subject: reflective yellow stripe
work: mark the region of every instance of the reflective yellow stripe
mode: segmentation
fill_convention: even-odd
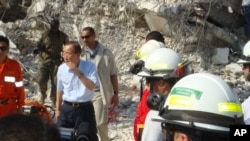
[[[136,58],[137,59],[141,59],[141,55],[140,50],[137,50],[135,54]]]
[[[144,128],[144,124],[138,124],[138,128]]]
[[[150,67],[152,69],[157,69],[155,70],[160,69],[168,69],[168,64],[151,64]]]
[[[15,77],[9,76],[5,76],[4,79],[5,82],[13,82],[14,84],[15,80]]]
[[[218,104],[218,108],[219,112],[235,112],[242,113],[242,108],[240,104],[238,103],[234,103],[230,102],[232,103],[220,103]]]
[[[22,87],[23,85],[23,81],[18,81],[20,82],[16,82],[15,85],[17,87]]]
[[[171,95],[170,94],[169,99],[168,105],[171,106],[186,107],[184,108],[191,107],[192,107],[194,103],[194,99],[186,97],[173,95]]]

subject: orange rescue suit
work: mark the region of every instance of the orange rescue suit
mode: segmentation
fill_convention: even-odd
[[[9,114],[20,112],[22,107],[24,104],[25,92],[24,94],[23,79],[22,72],[19,63],[15,60],[11,59],[7,57],[3,64],[0,64],[0,117],[2,117]]]

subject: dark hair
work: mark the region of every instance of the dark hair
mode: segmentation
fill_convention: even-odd
[[[165,41],[163,35],[158,31],[151,31],[151,32],[147,34],[146,39],[146,41],[151,40],[155,40],[161,42],[165,44]]]
[[[172,88],[174,86],[177,81],[179,81],[180,77],[170,77],[172,78],[164,79],[164,81],[166,81]]]
[[[82,50],[80,44],[78,42],[74,41],[68,41],[67,44],[66,42],[64,46],[71,45],[74,47],[75,53],[80,53],[81,55]]]
[[[0,119],[0,140],[3,141],[13,140],[24,141],[60,141],[61,139],[60,134],[58,129],[54,124],[52,125],[45,123],[40,117],[20,114],[11,114],[13,115],[8,115]]]
[[[7,44],[8,47],[9,45],[9,39],[7,37],[0,35],[0,42],[3,42]]]
[[[88,31],[93,35],[95,35],[95,31],[94,28],[90,27],[85,27],[85,29],[84,27],[82,31]]]

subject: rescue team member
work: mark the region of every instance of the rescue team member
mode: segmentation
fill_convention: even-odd
[[[162,124],[162,130],[165,136],[165,141],[229,141],[230,133],[230,125],[243,124],[243,115],[240,103],[237,96],[233,92],[227,83],[217,76],[212,74],[206,73],[198,73],[194,74],[191,74],[180,79],[172,88],[170,93],[165,101],[164,106],[160,110],[158,117],[152,119]]]
[[[146,35],[146,43],[142,45],[142,47],[136,51],[136,59],[140,60],[134,64],[130,67],[130,71],[132,74],[136,74],[141,71],[142,68],[145,60],[152,51],[159,48],[165,48],[164,43],[164,38],[162,34],[160,32],[156,31],[152,31]],[[133,133],[134,139],[135,141],[139,141],[141,138],[141,134],[143,129],[146,116],[149,111],[149,109],[147,105],[147,98],[150,93],[149,88],[151,79],[147,77],[146,78],[144,88],[143,87],[141,82],[141,93],[140,91],[141,97],[140,102],[138,103],[136,111],[136,115],[134,121]],[[141,77],[134,75],[133,77],[136,79],[141,79]],[[143,62],[141,61],[144,60]]]
[[[145,61],[145,66],[143,70],[144,71],[139,72],[137,75],[151,79],[150,90],[150,94],[147,99],[147,103],[150,109],[150,110],[146,116],[144,127],[141,140],[144,141],[162,141],[163,139],[161,127],[161,123],[152,121],[152,117],[158,115],[158,110],[157,106],[152,106],[150,105],[155,105],[150,103],[151,99],[151,97],[167,97],[167,96],[170,91],[172,87],[180,78],[184,76],[183,73],[180,73],[181,71],[183,72],[183,66],[178,65],[185,61],[183,61],[180,55],[173,50],[168,48],[158,48],[160,49],[155,49],[148,57]],[[153,102],[158,101],[154,98]]]
[[[94,64],[88,61],[84,61],[80,59],[81,49],[80,45],[76,42],[72,42],[70,41],[64,45],[62,54],[64,61],[64,63],[60,65],[57,74],[57,92],[56,113],[57,125],[60,127],[73,128],[83,130],[78,128],[83,122],[88,123],[91,128],[83,129],[89,131],[88,137],[90,141],[98,141],[96,124],[94,107],[91,101],[94,96],[94,92],[95,86],[99,86],[96,68]]]
[[[68,40],[68,36],[63,32],[59,30],[59,28],[60,24],[58,20],[52,20],[50,24],[50,29],[45,31],[44,32],[38,44],[39,61],[38,65],[38,69],[39,73],[38,82],[41,94],[39,101],[42,105],[44,102],[47,96],[46,92],[47,92],[48,83],[47,85],[49,79],[51,80],[51,84],[50,99],[52,103],[52,106],[55,106],[56,96],[56,74],[58,66],[61,64],[61,53],[63,46]]]
[[[248,41],[245,45],[243,49],[243,53],[240,59],[237,63],[240,64],[242,64],[243,74],[244,72],[244,77],[246,81],[250,81],[250,41]],[[245,124],[250,125],[250,97],[247,98],[247,99],[243,101],[242,106],[243,111],[244,119]]]
[[[9,47],[9,41],[7,37],[1,36],[0,37],[0,117],[2,117],[10,114],[15,113],[21,112],[22,106],[24,103],[25,93],[24,95],[23,79],[22,72],[19,63],[15,60],[11,59],[8,57]]]

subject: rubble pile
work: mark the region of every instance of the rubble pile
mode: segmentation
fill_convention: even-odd
[[[237,0],[160,0],[126,0],[45,0],[0,0],[0,13],[1,17],[0,30],[8,36],[14,44],[11,48],[11,57],[16,58],[22,65],[24,72],[26,91],[26,95],[31,98],[35,98],[39,93],[35,81],[37,69],[37,61],[36,56],[32,55],[32,49],[35,48],[43,30],[47,28],[51,19],[60,19],[60,29],[69,35],[70,40],[78,41],[82,44],[80,36],[81,29],[86,26],[91,26],[95,28],[98,36],[98,40],[113,51],[119,70],[119,82],[121,94],[121,101],[117,111],[121,113],[117,120],[120,122],[111,127],[115,131],[118,127],[120,130],[130,128],[131,132],[121,137],[122,132],[112,132],[113,140],[128,140],[132,139],[132,121],[139,97],[139,85],[138,80],[133,80],[133,75],[128,72],[129,68],[135,61],[134,56],[135,50],[139,48],[145,41],[145,37],[151,30],[157,30],[163,33],[165,37],[167,47],[171,48],[179,53],[186,59],[191,60],[195,72],[209,72],[221,76],[224,80],[230,84],[237,95],[239,95],[241,101],[248,97],[250,88],[248,82],[245,82],[242,73],[242,67],[235,63],[239,56],[235,56],[235,52],[240,52],[246,41],[243,31],[240,9],[241,1]]]

